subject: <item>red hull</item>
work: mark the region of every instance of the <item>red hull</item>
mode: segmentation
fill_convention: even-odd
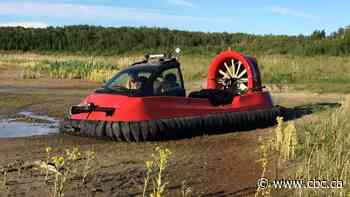
[[[103,112],[93,111],[95,112],[71,115],[71,120],[92,120],[115,121],[134,121],[155,120],[182,117],[206,115],[211,113],[226,112],[244,111],[269,108],[273,108],[273,103],[270,94],[265,91],[250,92],[242,96],[238,96],[234,97],[232,104],[220,106],[212,106],[207,99],[180,97],[167,97],[163,96],[149,97],[132,97],[117,95],[95,93],[87,97],[81,104],[93,103],[97,106],[115,108],[116,110],[112,116],[108,116]]]

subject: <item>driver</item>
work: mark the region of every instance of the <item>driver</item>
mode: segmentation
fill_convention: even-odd
[[[136,73],[132,73],[128,76],[130,76],[129,80],[127,82],[126,87],[129,89],[135,90],[141,88],[142,85],[140,79],[137,75]]]

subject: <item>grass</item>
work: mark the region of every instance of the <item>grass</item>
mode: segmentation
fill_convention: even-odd
[[[276,179],[281,180],[279,171],[281,170],[285,180],[304,180],[304,186],[307,186],[309,180],[321,181],[326,180],[328,185],[332,181],[337,181],[335,186],[344,186],[341,188],[330,188],[326,189],[322,188],[307,188],[288,190],[289,195],[302,196],[350,196],[350,185],[346,184],[350,181],[350,136],[349,132],[350,126],[350,119],[348,115],[350,111],[350,94],[343,99],[342,106],[335,110],[328,110],[318,113],[319,116],[306,120],[284,122],[281,117],[277,118],[278,124],[274,130],[273,137],[260,146],[260,153],[262,165],[262,173],[261,177],[265,177],[267,158],[266,150],[270,151],[268,155],[276,155]],[[269,189],[258,189],[255,196],[270,196],[270,190],[273,189],[275,193],[286,192],[287,190],[279,190],[270,187]]]
[[[277,117],[277,126],[275,127],[273,137],[263,142],[259,146],[259,150],[258,150],[260,157],[259,162],[261,166],[262,171],[260,176],[260,180],[266,179],[267,175],[268,168],[272,168],[271,162],[269,159],[269,155],[277,155],[275,169],[276,173],[281,167],[281,165],[288,161],[294,160],[295,158],[296,147],[298,143],[296,127],[293,121],[288,122],[286,126],[283,117]],[[272,189],[271,184],[267,185],[263,185],[259,184],[257,189],[255,193],[255,197],[259,196],[263,196],[267,197],[272,195]],[[275,178],[279,178],[277,173]]]
[[[48,61],[77,61],[85,63],[88,63],[92,61],[99,64],[103,64],[124,65],[129,65],[143,57],[139,55],[117,56],[97,56],[71,55],[61,54],[63,55],[55,54],[49,55],[30,53],[16,53],[6,54],[2,53],[0,56],[0,64],[15,64],[23,66],[33,65],[39,62]]]
[[[318,83],[344,83],[349,82],[350,76],[350,57],[333,57],[329,56],[307,57],[302,57],[283,55],[285,56],[277,55],[271,55],[267,56],[257,57],[260,64],[260,69],[266,83],[270,83],[274,84],[278,83],[285,84]]]
[[[27,66],[22,73],[22,78],[29,78],[33,79],[42,77],[43,76],[49,76],[50,78],[63,79],[80,79],[94,81],[102,82],[109,79],[119,70],[118,66],[113,65],[96,63],[92,61],[88,63],[81,62],[77,61],[72,61],[43,61],[33,65]]]
[[[297,156],[299,163],[295,176],[303,178],[306,180],[314,179],[314,178],[322,180],[341,180],[345,183],[349,183],[350,179],[350,154],[349,150],[350,146],[350,136],[349,132],[350,126],[350,119],[348,115],[350,111],[350,96],[347,96],[344,100],[342,106],[335,111],[326,113],[311,124],[309,123],[302,123],[297,125],[298,135],[300,142],[297,146]],[[297,191],[303,196],[344,196],[350,194],[350,184],[344,184],[344,188],[340,189],[325,189],[305,190]]]
[[[138,55],[105,57],[101,56],[99,57],[68,55],[41,55],[29,53],[22,54],[19,53],[15,54],[0,54],[0,65],[7,65],[7,67],[14,65],[23,67],[23,71],[21,75],[22,78],[35,78],[46,77],[60,79],[81,79],[102,82],[110,78],[122,68],[142,58]]]
[[[265,55],[257,57],[262,78],[264,84],[272,84],[292,86],[300,90],[308,89],[317,92],[339,92],[348,93],[350,90],[350,57],[336,57],[328,56],[308,57],[304,57],[285,55]],[[185,80],[190,82],[205,79],[207,75],[207,70],[213,57],[196,55],[194,56],[184,56],[181,60]]]
[[[337,93],[349,93],[350,91],[350,84],[349,82],[343,83],[334,83],[320,82],[314,83],[295,84],[292,84],[295,90],[309,90],[313,92],[322,93],[336,92]]]
[[[275,84],[292,86],[298,89],[310,89],[319,92],[349,92],[350,76],[350,57],[317,56],[315,57],[305,57],[286,55],[266,55],[257,57],[264,84]],[[24,78],[46,77],[67,79],[76,78],[101,82],[109,78],[123,68],[134,62],[143,59],[142,55],[118,56],[110,56],[106,57],[100,56],[95,57],[85,56],[53,55],[23,54],[2,54],[0,57],[0,65],[7,65],[16,64],[25,67],[23,74]],[[198,82],[206,78],[208,68],[215,54],[209,56],[196,54],[190,55],[186,54],[180,57],[184,78],[187,84]]]
[[[292,86],[299,90],[311,90],[315,92],[336,92],[349,93],[350,71],[350,57],[335,57],[329,56],[303,57],[284,55],[272,55],[266,56],[257,57],[259,62],[261,72],[263,81],[266,84],[275,84]]]

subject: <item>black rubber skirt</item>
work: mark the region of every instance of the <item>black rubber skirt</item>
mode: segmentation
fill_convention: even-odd
[[[274,125],[276,122],[276,116],[282,116],[282,113],[279,107],[273,107],[273,108],[236,112],[228,112],[207,114],[202,116],[179,117],[177,118],[155,120],[124,122],[95,121],[87,120],[63,120],[60,125],[60,132],[75,135],[92,137],[102,139],[109,139],[117,141],[126,141],[130,142],[135,141],[154,141],[194,137],[194,136],[215,134],[239,131],[249,130],[257,128],[262,128]]]

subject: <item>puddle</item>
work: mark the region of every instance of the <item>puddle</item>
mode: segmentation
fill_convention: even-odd
[[[17,119],[13,118],[14,119],[6,119],[0,120],[0,138],[23,137],[25,137],[37,135],[44,135],[52,133],[57,133],[58,131],[58,120],[54,119],[54,118],[46,116],[37,116],[30,112],[20,112],[18,115],[25,117],[31,120],[35,120],[35,122],[30,122]]]
[[[43,116],[35,115],[31,112],[25,111],[21,112],[19,112],[18,115],[22,115],[22,116],[33,119],[42,120],[50,122],[59,122],[56,119],[48,116]]]

